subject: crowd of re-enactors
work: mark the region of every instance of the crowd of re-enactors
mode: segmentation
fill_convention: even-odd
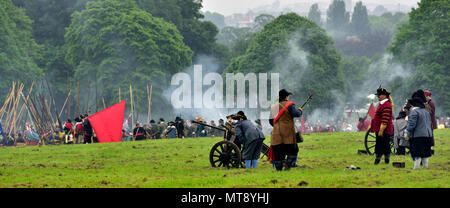
[[[200,117],[196,117],[194,121],[190,121],[177,117],[172,121],[166,122],[162,117],[156,123],[153,119],[147,124],[141,124],[138,120],[132,129],[129,128],[129,118],[124,122],[122,130],[122,141],[135,141],[151,139],[164,139],[210,137],[225,137],[227,126],[234,131],[238,127],[238,137],[235,141],[244,144],[242,151],[246,154],[244,160],[248,163],[247,168],[256,166],[263,138],[259,135],[271,134],[271,144],[269,156],[277,170],[281,170],[283,163],[287,168],[296,167],[296,163],[298,151],[298,146],[295,141],[290,141],[298,131],[304,134],[327,132],[356,131],[366,131],[370,130],[376,134],[375,155],[375,164],[379,163],[383,154],[385,158],[385,163],[389,163],[391,151],[388,138],[393,138],[394,147],[397,154],[410,153],[416,170],[421,164],[423,168],[428,168],[428,160],[434,152],[432,148],[435,144],[433,130],[439,128],[450,128],[449,118],[435,118],[435,105],[431,98],[431,91],[417,90],[401,109],[398,116],[394,116],[393,108],[391,104],[387,113],[383,106],[391,102],[389,92],[383,88],[379,88],[376,93],[380,102],[376,112],[375,119],[359,118],[358,122],[352,125],[344,120],[323,125],[318,121],[311,122],[305,121],[303,128],[299,119],[303,111],[294,109],[295,104],[288,99],[291,94],[284,89],[279,92],[280,99],[280,105],[275,112],[282,111],[281,106],[285,106],[289,113],[277,115],[273,113],[268,121],[257,120],[250,122],[242,111],[236,114],[237,121],[229,116],[225,120],[219,119],[217,123],[213,120],[207,122]],[[31,125],[27,123],[26,128],[8,137],[0,134],[0,146],[12,146],[19,142],[24,142],[28,144],[78,144],[97,143],[98,141],[94,131],[88,120],[88,113],[77,117],[73,122],[69,118],[64,124],[62,130],[58,129],[42,136],[42,140]],[[283,118],[291,124],[286,126],[274,125],[276,116],[280,117],[283,125]],[[260,140],[256,146],[245,142]],[[288,142],[282,137],[289,137]],[[250,136],[256,138],[244,138]],[[288,108],[290,103],[294,104]]]

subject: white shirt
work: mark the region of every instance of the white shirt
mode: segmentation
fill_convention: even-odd
[[[381,106],[382,105],[387,101],[389,100],[387,98],[381,101],[380,102]]]

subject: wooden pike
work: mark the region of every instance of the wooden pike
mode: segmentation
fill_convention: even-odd
[[[88,89],[88,96],[86,100],[86,113],[90,112],[89,111],[89,104],[90,94],[91,80],[89,80]]]
[[[61,109],[59,115],[58,113],[58,117],[60,117],[62,113],[69,98],[71,93],[71,90],[69,90],[69,92]]]
[[[26,103],[22,104],[21,109],[19,113],[18,118],[16,118],[13,122],[14,133],[13,131],[14,135],[15,134],[17,123],[17,122],[22,120],[23,113],[25,108],[25,104]],[[34,83],[33,81],[28,94],[26,100],[28,100],[32,92],[34,84]],[[23,95],[22,91],[19,95],[19,99],[21,94],[22,95]]]
[[[79,78],[77,78],[77,87],[76,102],[77,116],[79,115],[81,111],[80,109],[79,94]]]
[[[149,123],[151,118],[151,102],[152,90],[152,86],[151,84],[150,89],[148,93],[148,117],[147,121],[149,121],[146,123]],[[148,84],[147,86],[147,91],[148,89]]]
[[[133,106],[133,99],[132,90],[132,86],[130,83],[130,94],[131,104],[130,102],[131,108],[131,119],[132,123],[131,121],[132,125],[131,128],[135,127],[134,126],[134,117],[133,112],[134,114],[133,109],[134,111]]]
[[[62,124],[59,117],[56,107],[54,96],[51,89],[50,88],[49,84],[47,80],[48,79],[45,79],[49,93],[51,101],[53,104],[54,108],[55,116],[57,116],[56,120],[57,120],[59,126],[62,130]],[[50,112],[50,107],[49,110]]]
[[[0,110],[0,122],[3,118],[4,114],[6,111],[6,110],[10,104],[11,98],[12,100],[13,89],[11,89],[11,90],[5,101],[3,106]]]
[[[104,109],[106,109],[106,106],[105,101],[103,96],[102,99]]]

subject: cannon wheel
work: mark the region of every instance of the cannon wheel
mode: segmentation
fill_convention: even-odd
[[[241,152],[236,144],[233,143],[228,141],[220,141],[213,146],[210,152],[210,162],[213,168],[214,167],[224,167],[231,168],[229,167],[238,168],[241,166]]]
[[[370,132],[370,128],[366,133],[364,142],[366,150],[369,153],[367,154],[373,155],[375,151],[376,136],[374,131],[374,133]],[[394,136],[391,136],[390,141],[390,145],[391,153],[396,153],[396,149],[394,148],[393,137]]]

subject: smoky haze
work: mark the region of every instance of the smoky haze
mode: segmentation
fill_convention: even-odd
[[[320,9],[328,7],[332,0],[256,0],[229,0],[225,1],[221,0],[203,0],[203,11],[217,12],[224,15],[231,15],[235,13],[245,13],[251,10],[262,8],[277,10],[281,10],[285,8],[289,8],[293,9],[297,4],[301,4],[306,5],[308,10],[311,4],[317,3],[320,5]],[[359,0],[365,5],[371,4],[376,5],[403,5],[413,7],[417,7],[418,0]],[[358,2],[357,0],[352,0],[352,6]]]

